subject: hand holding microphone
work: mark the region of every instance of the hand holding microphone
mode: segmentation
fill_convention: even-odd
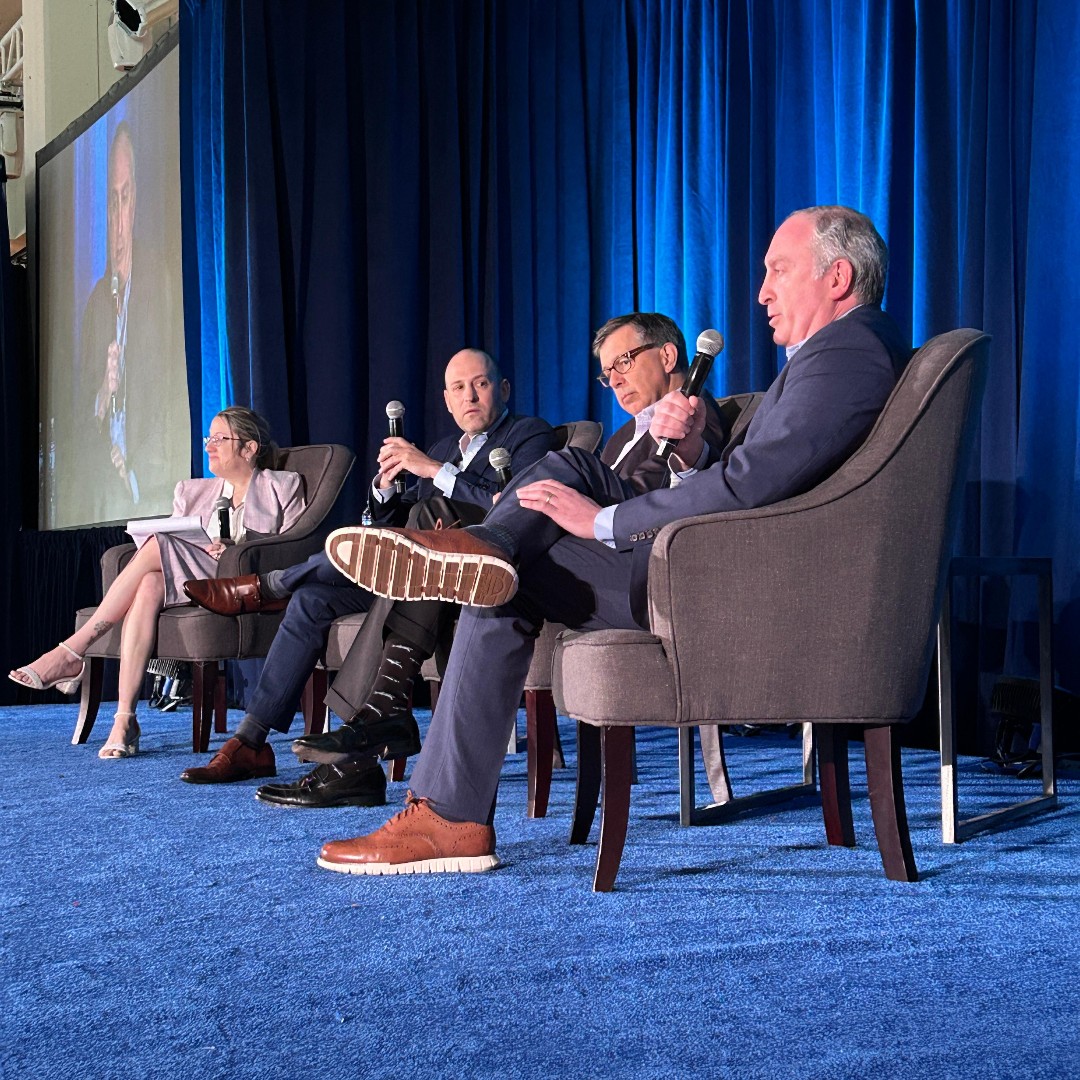
[[[403,419],[405,411],[404,405],[399,400],[393,400],[386,405],[386,414],[388,418],[389,432],[389,437],[404,438],[404,432]],[[393,483],[394,492],[399,495],[403,494],[406,489],[406,472],[400,471],[395,477]]]
[[[116,396],[119,386],[119,346],[115,340],[109,347],[106,378],[109,386],[110,396],[110,413],[115,416],[117,412],[117,401]],[[119,325],[121,303],[119,295],[119,280],[117,272],[112,273],[110,283],[110,291],[114,301],[116,317]]]
[[[696,343],[696,352],[686,381],[678,392],[685,398],[700,397],[715,358],[722,350],[725,344],[722,336],[717,330],[709,329],[700,334]],[[662,460],[667,461],[680,440],[676,438],[660,438],[655,456]]]

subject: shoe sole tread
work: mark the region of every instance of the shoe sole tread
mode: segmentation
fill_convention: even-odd
[[[476,873],[497,869],[501,863],[495,854],[469,857],[463,856],[419,860],[401,863],[343,863],[333,862],[318,856],[317,863],[322,868],[336,872],[358,875],[380,876],[455,872],[462,873]]]
[[[360,530],[354,528],[334,531],[326,542],[326,552],[333,565],[354,583],[377,595],[396,600],[440,599],[464,605],[491,607],[502,605],[513,596],[517,587],[517,574],[509,564],[492,556],[431,551],[397,532],[375,528]]]

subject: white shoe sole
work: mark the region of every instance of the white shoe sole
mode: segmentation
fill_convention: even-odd
[[[493,870],[501,865],[497,855],[492,855],[469,857],[451,857],[416,861],[404,863],[342,863],[332,862],[319,857],[316,862],[321,868],[340,873],[383,876],[390,875],[446,873],[450,872],[465,873],[475,873]]]
[[[368,528],[346,528],[331,532],[324,549],[332,565],[356,584],[379,596],[395,600],[439,599],[464,605],[495,607],[507,602],[517,591],[518,580],[515,568],[508,561],[492,556],[438,552],[420,545],[392,529]]]

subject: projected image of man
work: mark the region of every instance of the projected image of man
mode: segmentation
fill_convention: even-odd
[[[84,389],[84,415],[90,415],[116,483],[107,485],[100,511],[108,517],[110,508],[123,512],[157,497],[159,488],[172,482],[167,443],[176,442],[176,426],[161,419],[171,414],[184,385],[169,389],[183,374],[182,349],[172,346],[173,300],[158,260],[138,248],[134,238],[137,197],[136,153],[130,126],[122,121],[114,133],[108,156],[107,221],[108,265],[89,296],[82,323],[82,382]]]

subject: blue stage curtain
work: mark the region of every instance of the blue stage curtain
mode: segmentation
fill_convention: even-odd
[[[853,204],[873,216],[892,251],[886,306],[917,343],[954,326],[977,325],[992,333],[991,372],[958,544],[964,552],[1054,554],[1061,657],[1078,645],[1075,484],[1077,377],[1061,346],[1074,300],[1067,270],[1080,198],[1072,181],[1080,100],[1069,56],[1079,44],[1074,0],[742,0],[601,0],[328,2],[302,10],[283,0],[186,0],[185,73],[218,72],[189,94],[189,140],[209,139],[201,174],[185,185],[220,184],[220,199],[197,219],[204,369],[228,370],[235,397],[265,412],[284,439],[341,441],[356,447],[366,477],[383,432],[386,400],[405,402],[407,434],[423,444],[451,428],[439,392],[448,356],[466,344],[492,350],[514,385],[514,407],[558,422],[591,415],[610,429],[625,418],[595,381],[590,335],[608,316],[636,308],[665,310],[679,320],[689,339],[715,325],[729,342],[709,387],[717,394],[765,388],[781,364],[756,301],[769,235],[791,210],[822,201]],[[1074,665],[1060,665],[1060,680],[1080,691]]]
[[[193,476],[205,475],[201,436],[209,430],[210,421],[223,408],[237,400],[233,390],[225,313],[225,247],[223,114],[226,108],[222,87],[224,25],[215,12],[201,0],[184,0],[180,47],[180,129],[185,331],[189,376],[189,395],[192,417]]]

